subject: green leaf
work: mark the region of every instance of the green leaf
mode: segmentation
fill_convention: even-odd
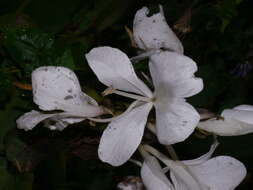
[[[63,56],[59,56],[56,60],[56,62],[55,60],[56,65],[64,66],[69,68],[73,70],[75,68],[74,61],[72,55],[72,53],[70,49],[68,49],[61,55]]]

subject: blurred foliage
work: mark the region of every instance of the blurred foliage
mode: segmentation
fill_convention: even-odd
[[[225,108],[230,108],[239,104],[253,104],[253,79],[252,75],[253,53],[253,27],[252,23],[253,13],[253,0],[157,0],[126,1],[120,0],[69,0],[0,0],[0,93],[0,124],[0,190],[11,190],[40,190],[45,189],[52,190],[115,189],[117,183],[126,175],[139,175],[139,168],[130,163],[117,168],[102,163],[98,160],[96,152],[101,132],[105,125],[93,126],[87,121],[72,126],[61,132],[50,131],[39,126],[29,133],[16,129],[15,120],[24,113],[37,108],[32,101],[32,93],[26,86],[32,83],[30,79],[32,70],[42,65],[61,65],[72,69],[76,72],[85,91],[106,107],[114,107],[114,112],[125,109],[127,100],[116,96],[102,98],[99,93],[104,90],[104,86],[99,83],[95,76],[88,67],[83,54],[96,46],[108,45],[120,48],[131,56],[137,55],[124,29],[125,25],[131,28],[135,12],[143,6],[148,6],[153,12],[157,11],[157,3],[162,4],[168,22],[183,42],[185,53],[196,61],[199,67],[197,75],[203,78],[205,87],[201,93],[188,99],[195,106],[205,108],[218,113]],[[238,189],[252,189],[253,153],[251,148],[253,143],[251,134],[239,137],[227,137],[220,138],[220,145],[216,153],[234,156],[245,163],[249,173],[247,178]],[[195,158],[208,150],[211,141],[210,137],[199,136],[196,131],[188,140],[175,146],[180,158],[185,159]],[[147,63],[143,62],[135,65],[139,75],[143,71],[148,72]],[[154,139],[150,141],[156,143]]]

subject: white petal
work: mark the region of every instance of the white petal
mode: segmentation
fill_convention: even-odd
[[[167,102],[165,101],[158,101],[155,103],[156,113],[156,126],[158,139],[160,143],[165,144],[172,144],[183,141],[193,132],[199,121],[200,117],[196,110],[189,104],[183,101],[177,101],[173,102],[169,100]]]
[[[219,156],[213,158],[202,164],[188,167],[192,174],[196,176],[200,183],[208,187],[208,189],[217,190],[231,190],[238,186],[242,180],[243,180],[246,175],[246,169],[244,165],[239,161],[231,157],[227,156]]]
[[[207,153],[203,155],[198,158],[192,160],[188,160],[182,161],[184,164],[188,166],[202,164],[204,162],[205,162],[210,159],[212,155],[217,147],[219,143],[216,140],[212,145],[210,149]]]
[[[147,157],[146,157],[142,167],[141,170],[141,174],[142,180],[147,190],[174,190],[173,186],[163,172],[163,171],[159,163],[155,157],[151,156]]]
[[[42,121],[49,118],[54,116],[58,114],[44,114],[40,112],[32,110],[31,112],[28,112],[23,115],[17,119],[17,128],[22,129],[26,130],[25,131],[33,129],[34,127]]]
[[[69,124],[72,124],[80,122],[86,119],[84,118],[71,118],[71,115],[67,117],[64,112],[62,115],[61,113],[48,119],[44,121],[44,126],[52,130],[57,130],[61,131],[66,128]],[[65,117],[67,118],[64,118]]]
[[[81,95],[81,99],[83,99],[83,102],[86,102],[91,105],[98,106],[98,102],[97,104],[96,100],[84,93]]]
[[[226,109],[222,112],[221,116],[225,118],[226,119],[232,119],[237,120],[243,122],[247,124],[249,124],[253,125],[253,111],[248,109],[250,107],[244,108],[246,107],[239,107],[238,109],[238,107],[235,109]]]
[[[138,107],[137,107],[130,111],[124,114],[117,119],[113,120],[104,131],[102,136],[100,142],[98,153],[101,160],[109,163],[114,166],[118,166],[122,164],[128,160],[135,151],[140,143],[143,135],[144,129],[147,119],[149,113],[152,107],[152,103],[147,103],[143,105]]]
[[[189,172],[184,164],[180,161],[174,161],[170,159],[166,156],[158,151],[152,147],[148,145],[144,145],[144,149],[146,150],[153,155],[154,155],[167,166],[170,170],[170,172],[173,172],[177,179],[179,179],[185,183],[191,190],[202,190],[201,186],[195,178]]]
[[[253,111],[253,106],[251,105],[240,105],[233,108],[234,109],[239,110],[252,111]]]
[[[192,175],[182,163],[183,162],[177,161],[171,161],[167,159],[162,161],[170,168],[170,172],[172,172],[171,176],[175,175],[174,179],[172,178],[174,184],[175,182],[175,187],[176,190],[197,190],[203,190],[203,185],[198,182],[196,178]],[[176,189],[176,188],[180,188],[178,189]]]
[[[48,66],[46,67],[40,67],[34,71],[33,70],[32,77],[32,84],[33,88],[34,102],[39,105],[40,109],[48,111],[49,110],[62,110],[77,114],[79,116],[84,116],[91,117],[99,115],[103,112],[101,108],[97,106],[90,105],[87,101],[87,95],[82,92],[79,82],[74,72],[64,67],[60,67]]]
[[[197,69],[196,63],[188,57],[172,52],[165,51],[159,53],[152,56],[149,63],[150,72],[154,83],[156,96],[158,99],[162,97],[189,97],[194,95],[200,92],[203,88],[203,83],[202,79],[194,77],[194,73],[198,70]]]
[[[174,173],[172,172],[170,172],[170,176],[173,184],[175,188],[175,190],[192,190],[188,187],[187,186],[180,178],[176,177]]]
[[[61,112],[63,113],[45,114],[44,113],[32,110],[31,112],[26,113],[17,119],[17,127],[20,129],[24,129],[25,131],[30,130],[31,130],[37,125],[41,122],[44,121],[44,126],[51,129],[52,130],[62,130],[70,124],[71,124],[83,121],[86,118],[73,118],[73,116],[67,113]],[[52,123],[53,121],[53,125]]]
[[[169,50],[175,51],[181,54],[183,54],[183,47],[180,41],[168,25],[164,16],[162,12],[162,8],[161,7],[160,13],[155,14],[149,17],[147,16],[149,12],[148,8],[146,7],[141,8],[143,9],[138,10],[134,18],[133,31],[134,38],[139,48],[144,49],[156,49],[163,48]]]
[[[222,136],[234,136],[247,134],[253,132],[253,125],[242,122],[241,122],[237,120],[226,118],[223,119],[225,120],[220,119],[218,120],[214,118],[206,121],[201,122],[198,124],[198,128],[202,129],[209,132]]]
[[[149,89],[137,76],[129,59],[126,54],[119,50],[115,48],[107,47],[98,47],[100,48],[95,48],[90,51],[86,56],[89,65],[100,81],[107,86],[117,89],[125,91],[133,92],[139,94],[150,97],[152,97],[152,93]]]

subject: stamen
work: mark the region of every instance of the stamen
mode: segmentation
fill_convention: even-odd
[[[121,113],[121,114],[114,117],[102,119],[103,118],[88,118],[89,120],[94,121],[100,123],[104,123],[111,122],[111,121],[116,119],[118,118],[123,114],[125,114],[129,112],[136,106],[139,101],[137,101],[139,100],[135,101],[129,105],[129,106],[126,110],[125,112]]]
[[[117,90],[116,90],[112,93],[116,94],[130,98],[141,101],[147,102],[151,102],[151,98],[146,97],[138,95],[132,94],[125,92]]]

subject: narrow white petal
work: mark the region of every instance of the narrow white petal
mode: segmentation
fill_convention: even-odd
[[[238,121],[238,120],[226,118],[217,120],[218,119],[213,118],[206,121],[201,122],[198,124],[198,128],[202,129],[209,132],[222,136],[231,136],[244,135],[253,132],[253,125],[251,124],[246,124],[248,123]]]
[[[147,190],[174,190],[174,188],[171,183],[165,175],[159,163],[155,157],[151,156],[147,157],[146,157],[142,167],[141,170],[141,174],[142,180]],[[177,188],[176,190],[178,190]]]
[[[249,124],[253,125],[253,112],[250,107],[240,106],[242,107],[238,107],[234,109],[226,109],[222,112],[221,116],[225,118],[226,119],[232,119],[237,120],[243,122],[247,124]]]
[[[184,164],[188,166],[202,164],[204,162],[208,161],[211,157],[217,147],[219,143],[216,141],[215,141],[210,148],[210,149],[207,153],[203,155],[198,158],[192,160],[188,160],[182,161],[183,163]]]
[[[98,47],[100,48],[95,48],[90,51],[86,56],[89,65],[100,81],[101,82],[106,85],[106,86],[125,91],[133,92],[139,94],[149,97],[152,97],[152,93],[149,89],[137,76],[129,59],[126,54],[119,50],[115,48],[107,47]]]
[[[193,60],[188,57],[172,52],[165,51],[159,53],[152,56],[149,63],[150,72],[154,83],[156,96],[158,99],[162,97],[189,97],[194,95],[200,92],[203,88],[203,81],[199,78],[195,78],[194,74],[197,70],[197,65]]]
[[[171,100],[171,103],[169,99],[166,103],[166,101],[158,101],[155,103],[156,113],[156,126],[158,139],[160,143],[165,144],[172,144],[183,141],[193,132],[199,121],[200,117],[196,110],[189,104],[183,101],[175,101]]]
[[[253,111],[253,106],[251,105],[240,105],[233,108],[234,109],[239,110],[252,111]]]
[[[65,113],[59,113],[59,114],[48,119],[44,121],[44,127],[46,127],[52,130],[57,130],[62,131],[64,129],[70,124],[78,123],[86,119],[87,118],[75,118],[70,115],[68,116],[67,117]]]
[[[201,164],[188,167],[191,172],[195,175],[201,184],[205,185],[208,189],[215,190],[231,190],[235,188],[235,187],[239,185],[246,175],[246,169],[244,165],[239,161],[231,157],[227,156],[219,156],[211,159]]]
[[[138,10],[135,16],[133,26],[133,33],[135,41],[140,49],[156,49],[163,48],[168,50],[175,51],[181,54],[183,54],[183,47],[180,41],[175,34],[170,28],[167,23],[165,18],[161,9],[160,12],[149,17],[148,15],[149,11],[150,10],[146,7],[141,8],[143,9]]]
[[[175,188],[175,190],[191,190],[180,178],[176,177],[174,173],[172,172],[170,172],[170,176],[173,184]]]
[[[23,115],[17,119],[17,128],[22,129],[26,130],[24,131],[31,130],[42,121],[44,122],[44,126],[53,130],[62,130],[70,124],[71,124],[83,121],[86,118],[76,118],[71,114],[70,114],[63,112],[61,113],[45,114],[44,113],[33,110],[30,112],[28,112]]]
[[[152,147],[148,145],[144,145],[145,150],[147,151],[158,158],[161,161],[170,169],[170,172],[173,172],[175,176],[178,180],[177,182],[180,183],[180,182],[184,182],[190,190],[203,190],[203,186],[196,180],[195,176],[194,176],[189,172],[187,167],[180,161],[175,161],[171,160],[166,156],[158,151]],[[183,183],[182,186],[183,187],[184,187]],[[183,189],[181,190],[185,190],[187,189]]]
[[[97,106],[91,105],[94,104],[94,100],[92,104],[86,101],[89,99],[91,102],[91,97],[87,98],[88,96],[82,92],[79,82],[74,72],[64,67],[46,66],[48,67],[40,67],[34,71],[33,70],[32,77],[32,81],[34,102],[39,105],[40,109],[47,111],[50,110],[62,110],[70,112],[75,113],[80,116],[88,116],[90,117],[99,115],[103,112],[102,109]]]
[[[23,115],[16,120],[17,126],[17,128],[22,129],[26,130],[24,131],[31,130],[38,124],[42,121],[51,117],[55,116],[57,114],[44,114],[40,112],[33,110],[30,112],[28,112]]]
[[[102,161],[107,162],[114,166],[118,166],[121,165],[127,161],[135,151],[139,145],[141,141],[143,134],[148,115],[152,107],[152,103],[146,103],[146,104],[139,106],[128,112],[124,114],[117,119],[113,120],[104,131],[100,141],[99,149],[98,151],[99,157]]]

